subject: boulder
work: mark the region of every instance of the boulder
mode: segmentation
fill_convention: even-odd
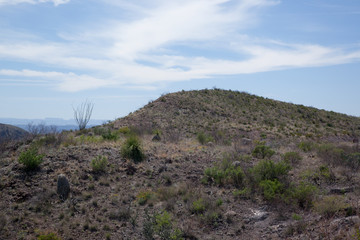
[[[57,192],[61,200],[65,201],[68,197],[70,192],[70,185],[68,180],[64,174],[60,174],[58,177],[57,186]]]

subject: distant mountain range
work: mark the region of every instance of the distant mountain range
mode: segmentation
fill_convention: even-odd
[[[74,130],[78,128],[78,124],[77,126],[75,119],[66,119],[56,118],[34,119],[28,119],[6,118],[0,118],[0,123],[16,126],[25,130],[29,130],[28,129],[29,124],[35,125],[42,124],[48,126],[56,126],[56,127],[58,131],[67,130]],[[90,120],[88,124],[88,127],[90,127],[103,124],[107,122],[107,120],[103,120],[95,119],[94,120]]]

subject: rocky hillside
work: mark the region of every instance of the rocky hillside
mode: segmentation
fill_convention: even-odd
[[[174,93],[165,95],[126,117],[109,124],[95,127],[81,131],[73,131],[36,136],[32,140],[2,143],[0,158],[0,239],[220,239],[360,239],[360,150],[358,140],[360,118],[267,99],[244,93],[220,90],[203,90]]]
[[[3,124],[0,123],[0,143],[4,141],[15,140],[19,140],[27,136],[28,134],[28,132],[22,129],[11,125]]]
[[[260,135],[267,134],[277,138],[286,137],[304,137],[314,139],[323,139],[330,138],[345,139],[349,140],[359,135],[360,131],[360,118],[304,106],[287,103],[261,97],[242,92],[238,92],[214,89],[215,90],[188,91],[184,91],[168,94],[163,96],[124,118],[118,120],[113,123],[115,128],[118,129],[123,126],[136,126],[136,128],[149,132],[154,129],[158,129],[166,133],[177,132],[183,136],[192,136],[201,132],[212,135],[216,138],[221,138],[223,135],[231,138],[240,138],[249,134]]]

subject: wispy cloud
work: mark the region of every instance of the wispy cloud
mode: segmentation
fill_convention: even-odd
[[[121,0],[102,0],[108,4],[112,4],[120,10],[131,11],[131,18],[123,19],[101,19],[105,24],[95,30],[93,26],[82,26],[84,30],[76,33],[70,32],[55,33],[62,38],[61,42],[52,42],[43,40],[39,44],[29,37],[18,40],[0,42],[0,59],[29,62],[56,69],[56,71],[13,70],[9,69],[0,70],[0,76],[8,76],[49,80],[61,91],[77,91],[105,87],[122,86],[148,88],[152,89],[158,85],[169,82],[208,78],[220,75],[246,74],[284,69],[342,64],[360,60],[360,50],[351,50],[322,46],[315,44],[300,44],[261,39],[246,35],[246,30],[255,26],[260,17],[259,10],[281,3],[279,1],[261,0],[156,0],[152,1],[138,0],[129,2]],[[225,52],[221,55],[210,55],[213,50]],[[52,1],[56,5],[69,1]],[[27,1],[22,2],[40,3],[45,1]],[[0,0],[0,4],[6,2]]]
[[[35,4],[42,3],[51,2],[56,6],[70,2],[70,0],[0,0],[0,6],[3,5],[15,5],[20,3],[24,3]]]

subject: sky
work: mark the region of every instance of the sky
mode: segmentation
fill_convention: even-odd
[[[360,117],[360,0],[303,0],[299,1],[271,0],[61,0],[0,0],[0,118],[47,118],[52,117],[68,119],[73,118],[73,108],[88,100],[94,104],[93,119],[113,120],[134,111],[163,94],[178,91],[218,88],[242,91],[274,99],[343,113]]]

